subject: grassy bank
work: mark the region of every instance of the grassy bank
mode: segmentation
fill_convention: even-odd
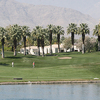
[[[59,80],[57,81],[64,80],[91,80],[95,78],[100,78],[100,52],[91,53],[87,53],[83,55],[83,54],[77,52],[69,53],[64,53],[56,54],[52,56],[46,55],[48,56],[42,57],[40,55],[40,57],[29,55],[23,56],[25,55],[19,54],[18,53],[16,57],[13,56],[13,52],[5,52],[5,57],[3,60],[0,55],[0,82],[14,82],[13,78],[23,78],[22,82],[23,81],[51,81],[55,80],[53,81]],[[72,57],[72,59],[58,59],[58,57]],[[32,63],[35,62],[35,68],[33,68]],[[14,64],[14,66],[13,68],[11,64],[13,60]]]

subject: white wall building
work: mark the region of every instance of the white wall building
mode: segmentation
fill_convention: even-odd
[[[30,47],[26,47],[26,53],[28,54],[37,55],[37,53],[38,47],[36,46],[28,46]],[[24,48],[21,48],[20,51],[20,53],[24,54]]]
[[[31,47],[26,47],[26,52],[27,54],[36,55],[38,54],[38,47],[36,46],[29,46]],[[58,53],[58,44],[53,44],[52,47],[52,53]],[[50,46],[45,46],[44,49],[44,54],[46,54],[50,53]],[[63,44],[60,44],[60,51],[67,52],[65,51],[70,52],[71,52],[71,49],[65,50],[67,49],[63,48]],[[78,49],[75,45],[74,47],[74,50],[80,52],[79,47]],[[24,48],[21,48],[20,51],[20,53],[24,54]],[[42,54],[42,47],[40,47],[40,54]]]
[[[38,47],[36,46],[29,46],[31,47],[26,47],[26,53],[34,55],[37,55],[38,53]],[[52,47],[52,53],[58,53],[58,44],[53,44]],[[45,46],[44,49],[44,54],[46,54],[50,53],[50,46]],[[24,48],[21,48],[20,51],[20,53],[24,54]],[[61,43],[60,48],[60,50],[63,50],[63,45]],[[42,54],[42,47],[40,47],[40,54]]]

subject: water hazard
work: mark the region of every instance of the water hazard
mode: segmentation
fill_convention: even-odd
[[[0,100],[100,100],[100,84],[62,84],[58,85],[60,84],[52,85],[34,85],[28,84],[30,85],[0,85]]]

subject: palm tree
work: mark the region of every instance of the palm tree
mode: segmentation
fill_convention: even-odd
[[[51,25],[51,24],[47,26],[47,28],[49,35],[50,47],[50,55],[52,55],[52,34],[54,31],[54,25]]]
[[[44,41],[47,35],[47,30],[46,29],[42,29],[41,36],[41,40],[42,52],[42,57],[44,57]]]
[[[22,31],[22,34],[21,34],[23,38],[24,44],[24,55],[26,55],[26,36],[29,36],[30,34],[30,30],[28,26],[23,26],[21,27]]]
[[[99,36],[98,37],[98,51],[100,51],[100,24],[96,25],[94,30],[93,31],[93,35]]]
[[[42,27],[40,26],[36,26],[36,28],[34,28],[31,35],[33,35],[31,36],[35,35],[37,41],[38,51],[38,56],[40,56],[40,41],[41,37]]]
[[[2,27],[0,27],[0,39],[2,43],[2,58],[4,58],[4,42],[6,30]]]
[[[70,34],[71,32],[71,36],[72,46],[72,51],[74,51],[74,34],[77,34],[77,24],[72,23],[68,25],[70,26],[67,27],[67,34]]]
[[[85,38],[85,34],[89,34],[90,32],[87,24],[85,23],[80,24],[80,27],[78,29],[78,34],[81,34],[82,36],[82,43],[83,41],[82,48],[82,54],[86,53],[85,52],[85,48],[84,44]]]
[[[11,25],[6,28],[7,30],[8,36],[9,34],[9,39],[13,42],[14,48],[14,56],[18,55],[17,54],[16,51],[17,47],[17,43],[20,39],[21,41],[21,34],[22,30],[21,32],[21,26],[19,26],[16,24],[14,25],[11,26]]]
[[[60,51],[60,35],[64,35],[64,32],[63,27],[59,26],[56,26],[55,29],[55,34],[57,34],[57,38],[58,46],[58,54]]]

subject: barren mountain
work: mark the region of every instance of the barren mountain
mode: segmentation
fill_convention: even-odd
[[[92,30],[97,22],[97,21],[88,15],[82,14],[81,12],[71,9],[64,8],[52,6],[43,6],[45,5],[41,6],[39,5],[37,6],[29,4],[23,4],[13,0],[0,0],[0,26],[6,27],[6,26],[14,24],[25,25],[29,26],[31,29],[35,27],[37,25],[47,26],[49,24],[60,25],[64,27],[66,30],[66,26],[67,27],[69,23],[75,23],[79,25],[79,24],[83,22],[83,23],[87,23],[91,29]]]

